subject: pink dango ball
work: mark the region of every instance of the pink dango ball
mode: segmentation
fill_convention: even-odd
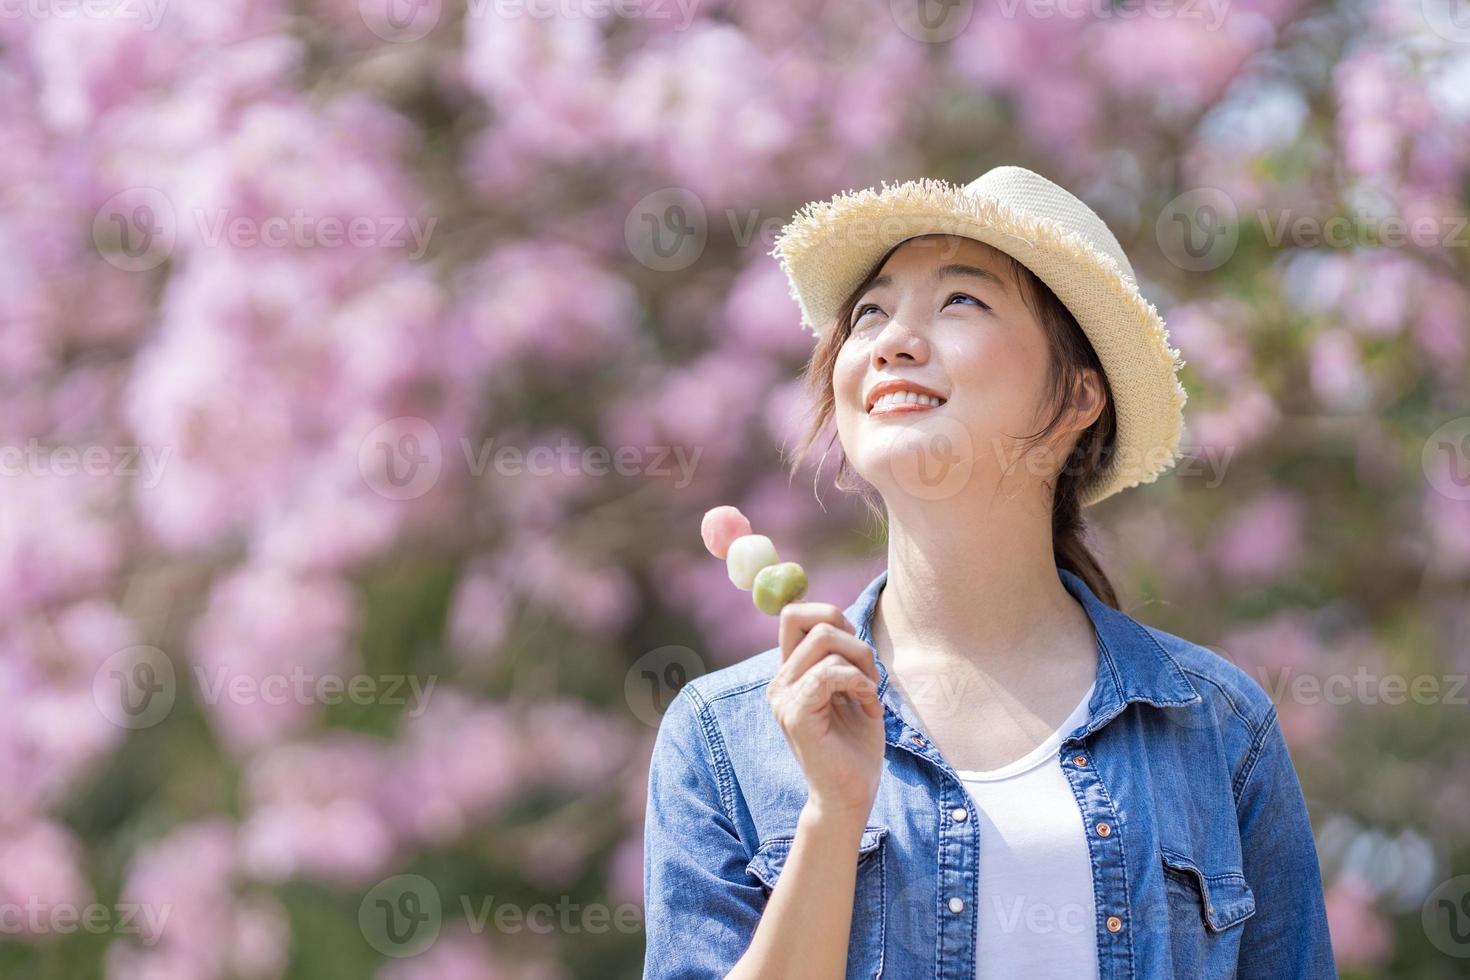
[[[705,545],[712,555],[722,560],[726,559],[730,545],[736,538],[752,533],[752,527],[749,521],[738,508],[728,505],[723,505],[711,509],[704,515],[701,526],[701,534]]]

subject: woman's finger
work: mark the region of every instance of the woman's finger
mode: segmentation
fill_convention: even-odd
[[[876,683],[843,657],[833,654],[826,657],[802,676],[795,684],[798,699],[804,710],[814,713],[824,710],[837,695],[844,695],[859,703],[870,716],[881,716],[881,707],[878,703]]]
[[[794,683],[807,671],[830,653],[843,658],[872,681],[875,686],[881,682],[872,648],[854,635],[825,621],[812,627],[777,671],[773,680],[783,684]]]
[[[779,615],[778,640],[784,662],[804,636],[819,623],[824,622],[855,635],[855,631],[842,612],[833,604],[816,602],[793,602],[784,606]]]

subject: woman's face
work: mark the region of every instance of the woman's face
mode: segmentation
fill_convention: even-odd
[[[1044,327],[1027,306],[1002,254],[977,240],[933,234],[905,242],[890,255],[873,284],[860,296],[852,311],[852,330],[837,356],[833,376],[836,424],[843,448],[853,467],[893,505],[903,495],[929,500],[950,498],[981,480],[994,487],[1020,450],[1018,438],[1033,434],[1045,420],[1049,352]],[[933,393],[942,403],[927,406],[900,390],[897,402],[883,395],[884,387],[896,382],[908,390]],[[1039,482],[1048,475],[1022,460],[1008,474],[1007,491],[1016,479]]]

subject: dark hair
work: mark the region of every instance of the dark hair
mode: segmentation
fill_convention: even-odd
[[[1081,511],[1080,489],[1103,468],[1113,451],[1116,435],[1116,417],[1111,390],[1097,354],[1071,312],[1031,270],[1010,255],[995,248],[1021,287],[1022,297],[1044,327],[1050,352],[1047,384],[1054,410],[1049,422],[1024,442],[1027,450],[1054,433],[1061,422],[1068,398],[1085,369],[1095,369],[1105,391],[1104,405],[1097,419],[1078,437],[1057,476],[1052,499],[1053,550],[1056,564],[1078,575],[1101,600],[1117,609],[1118,601],[1113,585],[1084,541],[1087,525]],[[836,413],[833,374],[839,351],[852,331],[851,311],[898,245],[892,246],[839,307],[835,322],[818,342],[804,370],[804,381],[814,399],[813,421],[792,459],[792,477],[810,452],[810,448]],[[843,477],[853,471],[839,445],[839,462],[833,485],[845,491],[856,491],[880,525],[886,520],[871,486],[843,486]],[[835,430],[826,450],[838,443]]]

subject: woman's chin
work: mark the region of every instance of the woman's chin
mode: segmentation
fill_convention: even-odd
[[[964,491],[971,483],[974,471],[975,454],[967,432],[959,425],[916,426],[892,427],[878,433],[871,433],[852,464],[858,473],[890,500],[906,497],[929,501],[950,499]]]

